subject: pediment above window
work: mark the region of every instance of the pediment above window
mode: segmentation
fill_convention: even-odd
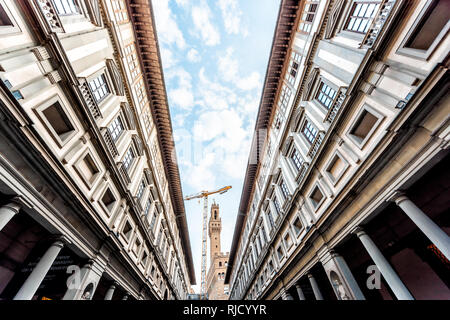
[[[121,102],[121,108],[125,117],[126,122],[129,129],[129,130],[133,130],[136,129],[136,125],[134,113],[132,109],[132,108],[127,102],[123,102],[122,104]]]
[[[310,73],[306,81],[302,98],[303,101],[307,101],[311,100],[311,98],[315,83],[319,76],[320,72],[319,68],[314,68]]]
[[[335,1],[331,9],[328,19],[324,34],[324,39],[328,39],[332,38],[335,34],[335,33],[339,19],[340,16],[342,11],[345,0],[339,0]]]
[[[99,27],[103,27],[103,24],[98,0],[85,0],[86,5],[88,9],[89,16],[91,20],[92,23]]]
[[[124,96],[125,94],[125,89],[123,83],[123,79],[121,74],[115,62],[111,59],[107,59],[106,62],[107,67],[113,83],[115,93],[119,96]]]

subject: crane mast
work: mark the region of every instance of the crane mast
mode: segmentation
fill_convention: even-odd
[[[207,222],[208,200],[208,196],[216,193],[223,194],[233,187],[231,186],[225,186],[225,187],[218,189],[214,191],[202,191],[198,193],[184,198],[186,200],[191,200],[197,198],[203,198],[203,202],[202,225],[202,248],[201,269],[201,295],[204,297],[206,294],[206,276],[207,254]]]

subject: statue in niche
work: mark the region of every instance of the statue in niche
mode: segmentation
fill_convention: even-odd
[[[333,270],[330,274],[330,277],[332,280],[333,285],[335,289],[340,300],[350,300],[350,298],[347,294],[344,286],[342,282],[338,276]]]

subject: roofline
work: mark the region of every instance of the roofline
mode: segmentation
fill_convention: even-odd
[[[282,0],[280,4],[276,26],[274,32],[271,50],[267,66],[264,84],[260,101],[253,137],[253,141],[246,170],[241,196],[238,214],[237,215],[231,248],[224,283],[228,284],[230,279],[235,257],[241,237],[243,226],[247,216],[248,202],[252,193],[256,176],[260,163],[260,153],[267,137],[266,131],[273,116],[276,95],[283,80],[281,76],[289,52],[295,31],[292,30],[299,13],[298,11],[301,0]],[[281,33],[290,33],[287,47],[284,47],[286,36]],[[295,14],[283,14],[284,10],[295,9]],[[278,47],[285,48],[285,52],[276,50]],[[276,83],[276,90],[268,85]],[[270,80],[276,78],[275,74],[279,74],[275,82]],[[283,26],[288,26],[287,30],[283,30]]]
[[[130,16],[130,20],[133,25],[134,35],[136,40],[137,52],[139,56],[143,75],[145,79],[146,90],[148,95],[153,118],[157,131],[157,135],[160,148],[166,177],[167,177],[171,200],[174,209],[177,225],[181,233],[181,238],[184,251],[185,260],[189,273],[190,284],[195,285],[196,281],[189,235],[185,211],[182,189],[173,136],[173,132],[164,77],[157,33],[151,0],[130,0],[126,2]],[[141,22],[137,25],[133,14],[133,10],[145,10],[146,6],[150,12],[151,28],[146,24]],[[147,54],[156,54],[157,56],[157,61],[152,60],[152,67],[157,66],[150,71],[145,71],[151,67],[145,65],[143,56]],[[153,35],[153,37],[139,37],[137,31],[145,29]],[[156,84],[161,90],[155,89]]]

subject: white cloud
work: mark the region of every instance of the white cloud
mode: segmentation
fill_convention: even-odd
[[[169,70],[166,75],[167,80],[171,81],[175,78],[177,79],[178,85],[176,88],[170,89],[168,94],[170,103],[175,105],[185,110],[191,110],[194,105],[194,95],[192,89],[192,78],[190,74],[182,68],[178,68],[173,70]]]
[[[232,57],[234,50],[232,47],[228,47],[225,54],[219,58],[218,65],[218,69],[225,81],[235,81],[238,76],[238,71],[239,67],[238,62],[237,60],[232,58]]]
[[[212,17],[212,13],[206,1],[202,1],[200,6],[196,6],[192,7],[191,13],[195,29],[194,30],[194,34],[199,34],[204,43],[209,46],[213,46],[220,43],[220,34],[216,27],[211,23],[210,18]]]
[[[163,67],[165,70],[170,68],[174,66],[178,61],[175,59],[171,50],[165,47],[162,47],[160,48],[161,52],[161,56]]]
[[[176,16],[174,15],[169,7],[169,0],[157,0],[152,2],[153,8],[155,12],[154,16],[156,21],[159,42],[160,41],[169,45],[175,43],[180,49],[184,49],[186,45],[184,37],[182,32],[179,28],[176,22]]]
[[[189,1],[190,0],[176,0],[177,5],[181,7],[184,7],[188,5]]]
[[[248,77],[242,78],[237,81],[237,87],[238,87],[243,90],[246,91],[259,88],[261,85],[261,77],[259,73],[257,72],[252,72]]]
[[[253,72],[246,77],[241,78],[240,76],[238,60],[233,57],[234,51],[232,47],[228,47],[224,55],[219,58],[218,63],[218,69],[220,73],[224,80],[233,83],[242,90],[247,91],[260,88],[262,84],[261,81],[261,75],[257,72]]]
[[[192,48],[188,51],[187,58],[190,62],[199,62],[201,59],[199,54],[197,50],[193,48]]]
[[[243,28],[241,25],[241,18],[243,14],[239,7],[237,0],[219,0],[218,5],[221,11],[225,29],[228,34],[237,34],[241,33],[245,36],[247,36],[248,32],[247,28]]]

